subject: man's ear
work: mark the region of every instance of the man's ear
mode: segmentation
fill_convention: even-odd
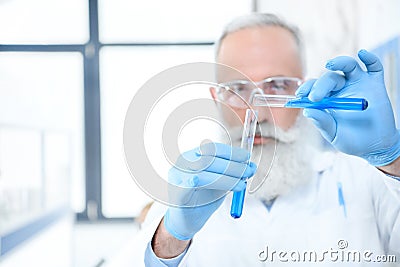
[[[215,103],[216,102],[217,102],[218,97],[217,94],[216,89],[215,87],[211,87],[209,88],[210,92],[210,93]]]

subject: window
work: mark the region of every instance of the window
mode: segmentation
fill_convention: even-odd
[[[72,206],[78,214],[78,219],[104,219],[136,216],[144,203],[151,200],[139,190],[128,173],[123,157],[122,138],[123,122],[127,106],[135,91],[144,82],[158,72],[178,64],[196,61],[213,61],[213,44],[224,24],[234,16],[247,13],[251,10],[252,0],[230,1],[194,1],[174,0],[170,1],[108,0],[64,0],[12,1],[0,1],[0,51],[0,70],[4,78],[0,82],[1,99],[0,128],[11,122],[33,134],[28,135],[32,140],[32,153],[41,154],[41,162],[32,164],[40,165],[40,183],[48,180],[48,188],[57,187],[55,177],[72,177]],[[44,190],[44,197],[57,202],[57,198],[66,192],[54,193]],[[63,156],[56,151],[65,151],[69,156]],[[8,136],[7,129],[0,137]]]
[[[251,1],[247,0],[236,1],[222,0],[217,1],[211,0],[194,1],[176,0],[165,1],[161,0],[144,1],[140,0],[99,0],[100,36],[100,41],[104,43],[158,43],[179,42],[183,43],[204,42],[212,42],[217,38],[226,22],[238,15],[250,12],[251,5]]]
[[[104,45],[100,52],[101,125],[102,175],[102,212],[105,217],[122,217],[138,215],[142,207],[151,199],[138,188],[131,177],[125,164],[122,139],[123,124],[127,108],[137,89],[151,77],[161,71],[179,64],[200,61],[213,62],[214,52],[213,43],[220,33],[224,24],[235,16],[249,12],[251,7],[251,1],[238,1],[234,3],[226,0],[220,1],[185,1],[181,0],[163,1],[159,0],[153,1],[99,0],[99,37],[101,42],[107,44],[121,44],[121,46],[110,46]]]
[[[44,52],[0,52],[0,72],[2,77],[0,81],[0,207],[1,218],[0,236],[52,210],[66,206],[72,206],[74,210],[78,212],[84,210],[85,206],[84,193],[83,100],[83,61],[82,54],[77,52],[48,53]]]
[[[25,0],[11,1],[8,0],[4,1],[0,1],[0,44],[77,44],[87,42],[89,38],[88,15],[88,2],[84,0],[34,0],[36,1]]]
[[[141,191],[133,181],[125,164],[122,138],[125,113],[136,91],[140,86],[154,75],[170,67],[180,64],[199,61],[213,61],[213,45],[203,46],[168,46],[156,47],[152,46],[130,47],[107,47],[102,49],[100,55],[100,68],[101,78],[100,82],[101,94],[102,156],[102,210],[105,217],[125,217],[138,215],[144,205],[152,200]]]

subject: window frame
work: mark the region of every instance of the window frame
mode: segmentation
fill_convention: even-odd
[[[0,52],[79,52],[83,55],[84,77],[84,143],[85,155],[84,159],[85,173],[85,210],[76,214],[77,221],[131,221],[135,217],[129,217],[109,218],[104,216],[102,212],[102,203],[101,194],[102,190],[101,155],[101,136],[100,91],[100,81],[99,52],[102,47],[117,46],[126,46],[130,47],[139,46],[206,46],[213,45],[215,42],[171,42],[137,43],[101,43],[99,37],[99,23],[98,0],[88,0],[89,8],[89,39],[87,43],[81,44],[54,44],[46,45],[36,44],[32,45],[26,44],[0,44]],[[257,8],[257,0],[253,0],[252,3],[251,11],[256,12]]]

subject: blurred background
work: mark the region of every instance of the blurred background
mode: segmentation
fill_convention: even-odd
[[[138,232],[141,210],[152,200],[139,189],[130,176],[124,161],[122,139],[123,124],[126,110],[137,89],[147,80],[159,72],[177,64],[200,61],[214,62],[213,43],[226,23],[236,16],[253,12],[267,12],[279,14],[300,28],[305,42],[308,78],[317,77],[323,72],[326,60],[338,55],[355,55],[359,49],[366,48],[378,54],[384,63],[387,86],[396,114],[400,81],[400,0],[302,0],[217,0],[165,0],[0,0],[0,266],[103,266]]]

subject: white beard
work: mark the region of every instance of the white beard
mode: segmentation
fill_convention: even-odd
[[[291,190],[309,182],[315,174],[312,167],[312,163],[316,154],[320,151],[321,138],[317,130],[309,120],[300,115],[295,124],[289,129],[285,131],[268,123],[260,124],[262,137],[272,137],[276,141],[271,141],[266,144],[254,146],[251,160],[259,166],[256,173],[249,181],[248,192],[253,193],[255,197],[265,202],[270,202],[279,196],[289,193]],[[240,145],[240,141],[236,141],[233,145]],[[232,129],[232,131],[239,131],[239,129]],[[232,133],[234,136],[239,134]]]

